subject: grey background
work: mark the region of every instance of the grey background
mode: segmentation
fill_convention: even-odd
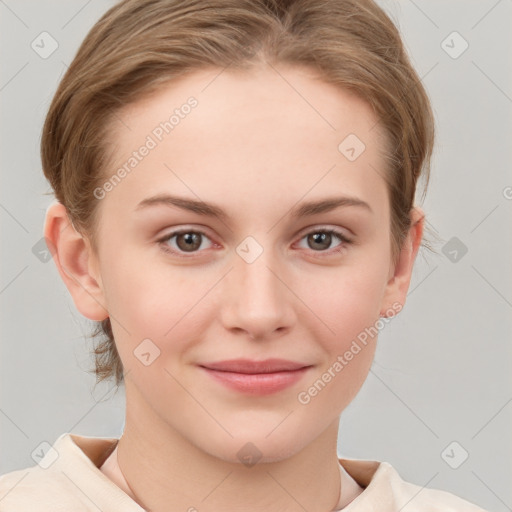
[[[400,28],[414,64],[432,100],[437,122],[437,139],[429,190],[422,206],[441,239],[435,256],[422,248],[416,264],[406,307],[380,334],[375,363],[359,395],[341,417],[339,456],[389,461],[405,480],[455,493],[492,511],[512,510],[512,380],[510,368],[512,351],[512,236],[511,126],[512,122],[512,0],[380,0]],[[54,198],[40,168],[39,143],[42,123],[55,89],[87,31],[114,2],[105,0],[27,1],[0,0],[1,75],[0,79],[1,135],[0,200],[1,256],[0,287],[1,340],[0,474],[36,464],[30,455],[43,440],[52,444],[63,431],[102,437],[120,437],[124,422],[124,389],[115,392],[111,383],[94,387],[93,361],[88,352],[92,343],[85,338],[93,323],[78,314],[52,260],[41,262],[32,251],[42,236],[45,211]],[[60,45],[53,54],[44,60],[30,46],[43,30],[48,32]],[[455,30],[470,44],[467,50],[455,59],[444,50],[450,45],[452,54],[462,48],[462,39],[447,38]],[[456,469],[449,466],[458,464],[467,451],[468,459]]]

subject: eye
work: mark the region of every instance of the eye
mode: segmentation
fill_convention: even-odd
[[[317,229],[306,234],[301,240],[301,241],[305,239],[308,246],[305,248],[310,248],[314,250],[314,252],[322,252],[337,253],[345,249],[347,245],[353,242],[340,231],[332,229]],[[336,246],[332,251],[326,251],[337,238],[341,243]]]
[[[204,232],[190,229],[182,229],[170,233],[157,241],[164,251],[180,256],[186,257],[185,253],[197,253],[202,249],[209,248],[204,246],[203,242],[207,240],[211,241]],[[342,233],[343,232],[333,229],[317,229],[308,233],[299,240],[303,241],[305,238],[309,248],[315,252],[338,253],[345,249],[347,245],[353,242]],[[327,250],[336,239],[341,242],[330,251]],[[210,246],[214,246],[212,242]]]
[[[175,231],[168,234],[163,238],[157,241],[161,244],[163,250],[175,254],[182,255],[179,253],[193,253],[205,248],[203,244],[205,239],[209,240],[205,233],[189,229],[183,229],[181,230]],[[169,242],[175,239],[170,245]]]

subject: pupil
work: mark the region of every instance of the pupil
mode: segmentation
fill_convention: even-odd
[[[198,233],[186,233],[178,237],[178,244],[180,248],[188,251],[196,249],[200,246],[199,237]],[[179,240],[184,241],[183,247]]]
[[[317,233],[313,235],[312,236],[315,244],[323,244],[322,248],[328,247],[330,244],[330,237],[331,235],[327,233]]]

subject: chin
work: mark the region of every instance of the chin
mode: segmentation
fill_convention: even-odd
[[[276,431],[268,435],[272,429],[255,429],[253,424],[252,429],[232,431],[233,437],[225,436],[214,437],[206,433],[201,438],[201,442],[196,444],[198,448],[214,457],[229,463],[244,464],[249,467],[255,464],[279,462],[295,455],[314,439],[307,440],[303,437],[303,433],[294,432],[284,428],[280,431]]]

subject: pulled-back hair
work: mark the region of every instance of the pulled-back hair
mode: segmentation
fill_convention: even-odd
[[[434,138],[434,118],[427,94],[410,62],[397,28],[385,12],[372,0],[172,0],[124,0],[112,7],[90,30],[60,83],[47,114],[42,134],[41,151],[43,170],[54,191],[56,199],[64,205],[75,228],[89,238],[93,250],[97,250],[98,201],[93,192],[105,182],[109,157],[108,134],[120,109],[155,91],[165,83],[194,71],[212,67],[250,70],[263,63],[305,66],[318,72],[325,81],[356,94],[371,106],[387,139],[385,178],[390,200],[392,259],[396,261],[410,226],[410,212],[413,207],[418,179],[423,174],[427,189]],[[123,367],[114,342],[110,318],[98,323],[92,337],[100,336],[101,340],[94,350],[97,382],[114,377],[117,386],[123,381]]]

